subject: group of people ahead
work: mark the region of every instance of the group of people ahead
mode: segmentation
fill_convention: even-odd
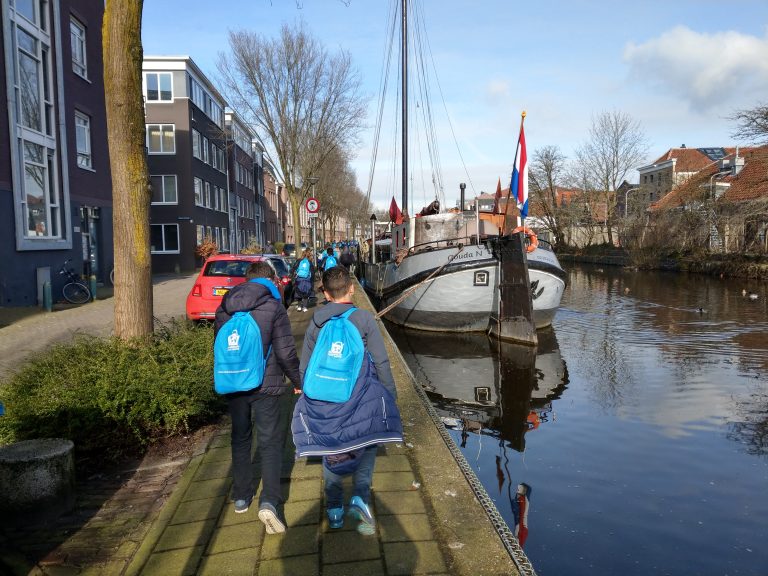
[[[375,534],[375,521],[371,506],[371,484],[378,444],[402,441],[402,426],[396,402],[396,389],[384,343],[373,314],[352,305],[355,284],[345,266],[325,267],[320,285],[327,302],[316,309],[304,336],[301,358],[299,362],[290,322],[273,282],[274,270],[265,262],[252,262],[245,281],[228,292],[215,314],[214,381],[217,391],[225,397],[231,419],[231,443],[233,476],[232,497],[236,514],[248,511],[256,490],[251,453],[254,423],[258,436],[262,487],[258,515],[268,534],[285,532],[286,525],[279,508],[282,501],[280,482],[282,456],[287,438],[287,423],[281,417],[282,398],[291,391],[297,396],[290,428],[298,457],[322,457],[326,512],[330,528],[342,528],[346,514],[358,520],[357,532],[366,535]],[[303,294],[300,309],[305,310],[315,268],[306,250],[296,265],[297,289]],[[353,475],[353,490],[346,512],[342,479]]]
[[[297,311],[308,312],[308,304],[314,292],[313,288],[316,270],[312,248],[306,248],[292,266],[290,273],[294,280],[294,288],[293,299],[297,301]],[[334,267],[341,265],[350,273],[354,273],[356,258],[349,247],[344,247],[339,255],[332,246],[328,246],[322,253],[319,262],[319,271],[325,272]]]

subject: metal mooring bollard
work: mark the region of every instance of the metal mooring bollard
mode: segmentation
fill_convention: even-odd
[[[52,312],[52,295],[51,282],[46,280],[43,285],[43,306],[47,312]]]
[[[93,301],[97,300],[97,280],[95,275],[90,275],[89,279],[90,289]]]

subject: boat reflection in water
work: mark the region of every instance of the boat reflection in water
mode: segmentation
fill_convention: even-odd
[[[494,437],[503,455],[495,455],[495,479],[481,478],[484,483],[493,482],[498,486],[484,485],[488,492],[506,493],[508,502],[500,510],[523,546],[528,535],[527,518],[532,488],[524,482],[514,486],[509,470],[506,452],[508,446],[519,452],[525,451],[525,435],[555,418],[551,403],[562,395],[568,383],[567,367],[561,356],[554,329],[538,330],[538,344],[536,348],[498,341],[480,333],[441,333],[407,330],[388,323],[389,331],[417,380],[422,386],[445,426],[458,434],[453,436],[464,450],[471,434]]]
[[[468,333],[452,334],[405,330],[387,323],[389,330],[414,375],[425,391],[447,427],[462,431],[462,445],[470,433],[479,433],[496,437],[521,453],[525,448],[525,434],[553,418],[552,401],[560,397],[568,383],[567,368],[561,356],[554,331],[550,328],[538,331],[538,348],[492,340],[482,333]]]

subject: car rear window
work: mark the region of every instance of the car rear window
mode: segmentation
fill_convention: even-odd
[[[248,269],[251,263],[250,261],[228,261],[223,260],[219,261],[213,261],[207,263],[204,271],[203,276],[218,276],[241,277],[245,277]]]
[[[283,260],[275,258],[269,258],[270,262],[274,267],[276,271],[279,276],[287,276],[289,273],[289,268]]]

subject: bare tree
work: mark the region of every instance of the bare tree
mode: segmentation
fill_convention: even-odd
[[[732,134],[732,137],[755,144],[768,144],[768,103],[762,103],[750,109],[745,109],[737,110],[729,119],[737,123],[737,127]]]
[[[588,140],[577,152],[577,160],[591,173],[596,184],[596,188],[602,198],[601,202],[605,206],[604,222],[607,229],[608,241],[613,245],[613,224],[617,200],[615,191],[631,170],[641,164],[647,153],[648,148],[645,135],[639,123],[623,112],[616,110],[605,112],[593,117]]]
[[[151,197],[145,151],[145,124],[142,91],[142,69],[143,51],[141,41],[142,0],[107,0],[104,13],[103,37],[104,81],[110,162],[113,190],[113,212],[115,279],[114,331],[116,336],[123,339],[146,337],[153,332],[153,299],[151,277],[150,222],[149,214]]]
[[[328,156],[335,149],[351,146],[363,124],[367,104],[360,94],[360,76],[353,68],[351,58],[345,51],[332,56],[301,26],[291,28],[284,24],[278,38],[269,39],[248,31],[231,32],[229,38],[231,54],[219,56],[219,68],[230,99],[245,119],[253,124],[269,159],[280,173],[291,207],[294,222],[300,222],[300,206],[310,192],[309,178],[315,177]]]
[[[554,238],[555,247],[562,247],[565,243],[565,232],[569,225],[568,211],[564,207],[558,195],[558,187],[562,186],[565,180],[566,168],[566,157],[557,146],[549,145],[534,152],[530,166],[529,176],[532,201],[537,204],[545,224]]]

